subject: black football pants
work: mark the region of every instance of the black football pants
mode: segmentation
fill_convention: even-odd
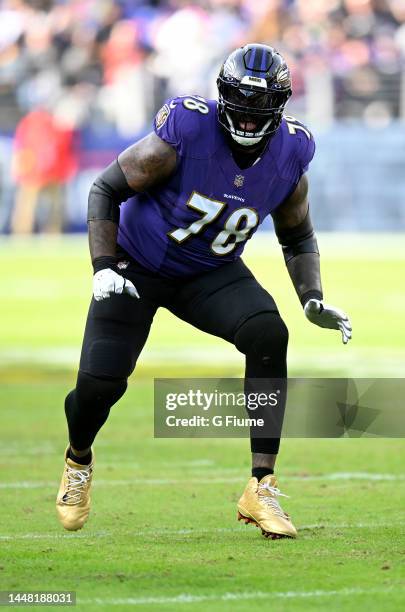
[[[82,450],[91,446],[97,433],[107,419],[110,409],[125,392],[128,378],[134,369],[138,358],[147,339],[153,318],[158,308],[163,307],[198,329],[231,342],[245,357],[246,392],[259,391],[272,392],[271,378],[285,381],[287,373],[286,360],[288,332],[272,297],[256,280],[241,259],[190,279],[167,279],[145,269],[125,254],[124,259],[130,262],[122,274],[132,281],[140,294],[140,300],[126,295],[114,295],[103,301],[92,300],[87,320],[76,387],[65,399],[65,410],[68,423],[70,442],[75,449]],[[255,436],[251,429],[251,452],[274,454],[278,453],[285,398],[278,405],[278,431],[269,438]]]

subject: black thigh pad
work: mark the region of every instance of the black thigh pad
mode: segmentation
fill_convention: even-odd
[[[136,299],[126,295],[113,295],[102,301],[98,302],[93,299],[89,309],[81,354],[80,367],[82,371],[94,376],[102,377],[125,378],[131,374],[138,358],[146,341],[154,314],[157,307],[143,297]]]
[[[271,295],[260,285],[251,272],[242,261],[238,259],[215,270],[200,276],[184,285],[178,294],[176,303],[171,309],[173,313],[201,330],[229,341],[233,343],[236,330],[250,317],[261,312],[278,312],[275,302]]]

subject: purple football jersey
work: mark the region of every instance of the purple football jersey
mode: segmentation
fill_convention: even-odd
[[[154,128],[157,135],[177,151],[177,168],[164,184],[137,195],[121,206],[118,242],[132,257],[145,267],[166,277],[178,277],[205,272],[240,257],[245,245],[268,214],[279,206],[294,189],[316,151],[314,141],[308,129],[292,117],[285,117],[263,153],[253,166],[242,170],[236,163],[217,119],[217,102],[194,96],[181,96],[168,101],[156,115]]]

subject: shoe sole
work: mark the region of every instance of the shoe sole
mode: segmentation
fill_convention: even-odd
[[[239,510],[237,516],[238,521],[243,521],[247,524],[254,524],[257,528],[261,529],[261,533],[265,538],[274,540],[287,538],[288,539],[294,539],[293,537],[285,534],[281,534],[264,530],[254,519],[242,515]]]

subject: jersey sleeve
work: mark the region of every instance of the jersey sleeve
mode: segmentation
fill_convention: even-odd
[[[199,156],[200,152],[198,150],[197,143],[201,141],[201,136],[204,131],[204,117],[208,115],[211,111],[204,99],[193,96],[181,96],[167,100],[155,116],[154,123],[154,130],[157,136],[172,146],[180,156]]]
[[[275,158],[280,177],[294,185],[298,183],[301,177],[308,169],[310,163],[314,156],[315,150],[315,143],[313,135],[307,127],[293,116],[284,116],[282,124],[275,136],[275,142],[279,147],[274,149],[275,153]]]
[[[302,146],[300,151],[299,162],[300,171],[301,175],[305,173],[308,169],[309,165],[313,158],[315,153],[316,147],[314,138],[311,132],[306,128],[307,131],[310,136]],[[306,138],[306,136],[303,137]]]
[[[308,127],[294,117],[286,117],[289,136],[289,140],[294,143],[295,168],[299,179],[308,169],[309,165],[315,154],[315,143],[313,135]]]
[[[187,124],[187,114],[179,98],[172,98],[167,101],[157,113],[154,120],[154,130],[157,136],[169,144],[181,155],[185,154],[187,147],[188,133],[190,128]]]
[[[179,145],[179,138],[177,122],[175,114],[175,107],[171,108],[170,104],[173,104],[173,100],[168,100],[160,109],[157,113],[154,119],[154,124],[153,124],[155,133],[163,140],[177,149]]]

